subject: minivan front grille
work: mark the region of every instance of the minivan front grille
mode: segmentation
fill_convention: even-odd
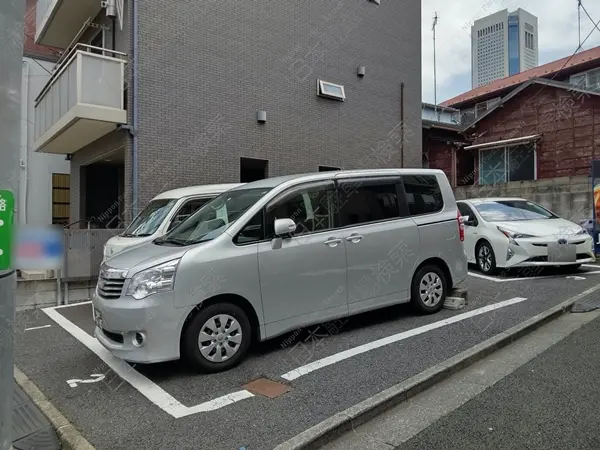
[[[101,268],[100,274],[97,285],[97,291],[99,296],[106,299],[118,299],[122,293],[125,281],[122,275],[122,272],[104,268]]]

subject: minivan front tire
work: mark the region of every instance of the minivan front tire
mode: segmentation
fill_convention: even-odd
[[[190,320],[185,329],[182,339],[182,357],[189,365],[199,372],[206,373],[214,373],[228,370],[239,364],[244,358],[250,345],[252,332],[250,322],[244,311],[239,306],[225,302],[211,305],[201,309]]]
[[[446,299],[447,291],[447,281],[444,273],[437,265],[425,265],[418,270],[413,278],[411,289],[411,302],[417,311],[427,314],[431,314],[437,312],[442,308]]]

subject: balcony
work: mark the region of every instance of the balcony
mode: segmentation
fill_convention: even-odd
[[[124,124],[127,120],[127,114],[124,108],[124,78],[125,54],[105,49],[78,44],[58,65],[52,76],[35,101],[34,150],[46,153],[71,154],[114,130],[118,124]],[[115,56],[104,56],[110,54]]]
[[[36,43],[46,45],[62,48],[67,48],[79,31],[84,23],[89,18],[94,19],[101,10],[101,2],[98,0],[37,0],[36,15],[36,34],[35,39]]]

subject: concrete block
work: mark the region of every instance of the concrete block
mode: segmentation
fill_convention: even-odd
[[[43,280],[47,278],[47,271],[43,270],[22,270],[20,271],[21,275],[21,278],[25,280]]]
[[[447,297],[444,306],[445,309],[454,310],[459,310],[463,309],[466,305],[466,302],[464,298],[460,297]]]

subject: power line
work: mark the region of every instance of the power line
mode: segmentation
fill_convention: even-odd
[[[580,3],[579,3],[581,7],[584,11],[587,16],[594,25],[594,27],[600,31],[600,29],[598,26],[598,25],[600,22],[600,21],[596,23],[594,21],[581,2],[581,0],[580,1]]]

